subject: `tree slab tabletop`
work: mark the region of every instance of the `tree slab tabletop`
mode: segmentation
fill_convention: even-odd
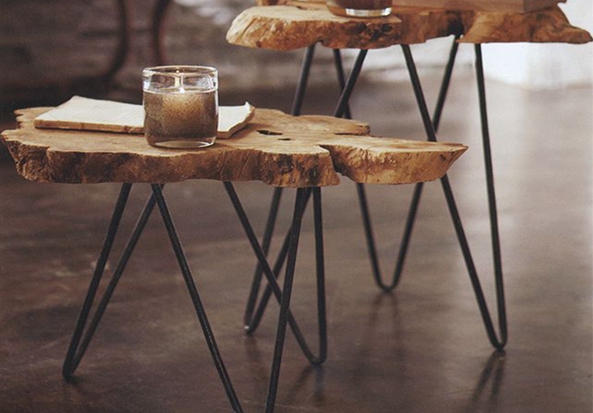
[[[79,183],[128,182],[170,183],[193,179],[210,179],[224,181],[242,181],[257,180],[273,186],[300,187],[337,185],[341,174],[361,183],[404,184],[434,180],[440,178],[467,148],[459,144],[423,142],[368,136],[368,124],[325,116],[291,116],[276,110],[257,109],[251,122],[231,139],[219,140],[211,147],[199,150],[178,150],[154,148],[148,145],[143,135],[128,135],[115,133],[36,129],[33,124],[34,118],[52,108],[33,108],[17,111],[19,128],[2,132],[2,138],[16,164],[17,170],[24,178],[39,182]]]
[[[461,42],[474,43],[495,43],[526,42],[549,43],[553,42],[579,44],[587,43],[593,40],[590,34],[585,30],[572,26],[558,5],[528,13],[462,10],[427,9],[395,6],[392,15],[384,18],[373,18],[365,19],[334,16],[324,4],[290,1],[273,6],[258,6],[247,9],[237,16],[227,34],[227,40],[233,44],[249,47],[283,51],[294,50],[320,43],[327,47],[337,49],[372,49],[383,48],[398,44],[417,44],[432,39],[457,34],[462,35]]]

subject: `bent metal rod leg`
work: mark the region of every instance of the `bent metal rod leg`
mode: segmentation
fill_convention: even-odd
[[[63,364],[62,375],[69,380],[81,361],[90,343],[112,295],[142,232],[151,214],[155,204],[155,200],[153,196],[148,199],[147,203],[134,228],[118,264],[88,327],[85,332],[89,315],[110,253],[125,209],[132,184],[123,184],[112,217],[103,246],[98,259],[73,335]]]
[[[265,409],[266,413],[274,412],[286,333],[286,328],[292,317],[290,310],[290,305],[302,219],[304,212],[309,192],[313,190],[314,202],[315,224],[317,259],[318,283],[318,297],[325,296],[324,291],[323,250],[321,206],[321,193],[319,188],[298,188],[296,196],[293,217],[291,225],[287,262],[284,283],[280,297],[280,309],[270,377]],[[263,266],[270,285],[277,286],[277,283],[243,209],[233,186],[230,182],[225,182],[225,187],[240,219],[255,253]],[[320,319],[323,318],[323,324],[320,324],[320,336],[324,338],[320,345],[321,358],[325,359],[326,347],[325,301],[324,297],[318,301]]]
[[[298,188],[297,192],[291,229],[290,245],[286,268],[285,278],[283,287],[278,326],[276,336],[268,393],[265,409],[265,413],[273,413],[276,399],[286,332],[295,269],[301,225],[306,196],[307,189],[303,188]]]
[[[276,298],[279,303],[280,287],[276,287],[277,282],[273,283],[267,284],[261,296],[257,305],[257,308],[253,314],[249,324],[244,327],[247,334],[251,335],[256,331],[260,324],[272,294],[276,295]],[[275,279],[278,279],[287,257],[289,247],[290,235],[290,229],[286,235],[277,256],[272,270]],[[265,266],[261,264],[263,261],[258,259],[258,265],[264,273]],[[307,196],[305,202],[305,211],[310,197],[310,192],[307,192]],[[265,278],[270,278],[267,274]]]
[[[494,257],[496,269],[494,274],[496,289],[499,328],[500,336],[497,335],[486,301],[461,220],[448,177],[446,175],[440,179],[450,213],[470,278],[471,282],[488,337],[492,345],[498,350],[502,350],[506,344],[508,338],[506,312],[503,283],[503,275],[501,270],[500,255]],[[409,45],[402,45],[406,62],[427,135],[430,141],[436,141],[436,134],[428,111]],[[482,72],[481,55],[476,46],[477,68],[480,87],[482,121],[484,121],[486,111]],[[487,159],[486,168],[491,170],[486,174],[491,175],[492,171],[490,144],[487,132],[483,137],[484,145],[484,155]],[[490,199],[494,201],[494,183],[490,176],[488,180]],[[496,215],[496,206],[491,203],[490,207],[491,217]],[[483,132],[487,127],[483,125]],[[499,249],[499,245],[493,248]]]
[[[110,253],[126,206],[132,184],[123,184],[120,192],[100,255],[69,347],[62,371],[63,375],[67,380],[71,378],[87,349],[106,309],[110,299],[153,210],[158,203],[166,227],[185,279],[208,345],[230,402],[235,412],[242,412],[241,408],[221,358],[192,277],[184,254],[162,193],[162,185],[156,184],[152,185],[153,193],[149,198],[134,228],[118,264],[83,338],[89,315]]]
[[[301,112],[303,102],[308,83],[309,76],[316,45],[314,44],[306,49],[301,68],[291,112],[292,116],[299,116]],[[245,328],[248,333],[254,332],[260,322],[254,320],[254,311],[257,304],[257,300],[260,289],[263,272],[262,265],[258,262],[254,274],[243,320]],[[271,241],[273,235],[281,199],[283,188],[279,187],[274,189],[270,208],[262,240],[262,248],[266,256],[269,252]],[[265,304],[259,308],[265,308]]]
[[[334,116],[341,117],[349,113],[349,100],[358,79],[368,51],[366,50],[360,50],[352,70],[347,81],[342,85],[344,76],[341,63],[339,51],[335,51],[334,55],[338,77],[342,91],[339,101],[334,112]],[[254,310],[257,303],[257,296],[261,280],[261,263],[257,268],[247,306],[247,310],[244,317],[245,325],[245,329],[249,335],[256,330],[262,317],[270,297],[270,285],[263,293],[259,303],[258,308],[254,316]],[[302,102],[302,98],[306,88],[309,70],[312,62],[313,52],[312,45],[307,51],[302,68],[293,113],[300,113]],[[269,240],[266,236],[272,237],[273,225],[275,221],[281,189],[276,189],[264,237],[264,247]],[[279,266],[275,266],[275,273],[278,274],[277,268],[281,268],[287,248],[287,239],[285,239],[285,243],[278,257],[278,262]],[[258,279],[258,271],[260,275]]]
[[[325,280],[321,207],[321,193],[316,189],[304,191],[303,198],[303,205],[297,209],[302,215],[297,219],[301,222],[311,191],[313,192],[316,257],[316,266],[318,322],[319,352],[317,356],[313,354],[289,308],[287,311],[288,323],[301,349],[309,361],[313,364],[320,364],[325,361],[327,354],[327,338],[325,292]],[[276,277],[280,270],[280,266],[277,262],[273,270],[269,266],[265,253],[259,243],[256,236],[232,183],[224,182],[225,188],[260,265],[268,283],[265,294],[273,294],[278,302],[282,305],[283,293],[277,281]],[[293,237],[293,229],[292,225],[285,246],[279,260],[284,261],[287,256],[290,261],[290,254],[297,252],[291,250],[291,244]],[[293,226],[295,221],[293,218]]]
[[[396,288],[399,283],[403,270],[420,201],[423,190],[424,184],[420,183],[416,184],[414,190],[401,240],[393,274],[391,281],[387,284],[383,279],[375,241],[367,198],[364,184],[357,183],[357,188],[359,203],[371,266],[374,280],[377,286],[384,292],[389,292]],[[432,121],[434,130],[437,131],[440,121],[451,79],[454,65],[459,45],[457,41],[460,35],[456,35],[453,41],[440,89]]]
[[[151,186],[172,246],[174,251],[199,321],[206,341],[214,363],[227,395],[234,412],[242,412],[241,406],[230,379],[221,356],[196,285],[193,278],[186,256],[179,238],[173,221],[161,189],[161,185],[157,184],[152,184]]]

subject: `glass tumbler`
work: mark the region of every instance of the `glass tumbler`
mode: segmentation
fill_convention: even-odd
[[[145,113],[144,126],[145,135],[149,144],[156,147],[188,149],[208,147],[215,142],[218,126],[218,74],[216,68],[203,66],[158,66],[144,69],[142,73],[143,83],[143,104]]]
[[[392,0],[328,0],[327,3],[329,10],[333,13],[343,16],[356,17],[380,17],[389,16],[392,12]]]

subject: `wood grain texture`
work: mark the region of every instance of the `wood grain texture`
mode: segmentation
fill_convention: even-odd
[[[383,48],[398,44],[410,44],[423,43],[430,39],[457,34],[463,35],[461,41],[468,43],[495,43],[518,42],[548,43],[553,42],[579,44],[591,42],[593,37],[585,30],[572,26],[559,7],[555,6],[529,13],[431,9],[404,7],[396,7],[390,17],[366,19],[341,17],[331,14],[323,3],[287,1],[280,5],[251,7],[237,16],[226,35],[230,43],[249,47],[284,51],[300,49],[318,43],[331,48],[341,49],[345,48],[370,49]]]
[[[469,10],[492,11],[517,12],[522,13],[540,10],[557,4],[566,2],[566,0],[394,0],[394,6],[402,6],[428,8],[437,8],[451,10]],[[278,5],[285,4],[294,3],[294,0],[256,0],[256,4],[260,6]],[[326,2],[325,0],[296,0],[301,3],[315,3],[322,4]]]
[[[439,10],[400,8],[398,13],[393,13],[390,17],[366,19],[341,17],[331,13],[324,4],[314,3],[301,3],[293,1],[282,5],[249,8],[236,17],[227,33],[227,41],[233,44],[250,47],[285,51],[303,48],[319,42],[329,48],[341,49],[346,48],[369,49],[383,48],[398,44],[408,44],[423,43],[430,39],[450,35],[454,30],[455,17],[451,12]]]
[[[565,2],[565,0],[397,0],[396,3],[401,6],[430,7],[444,8],[450,10],[464,10],[487,11],[522,13],[530,12],[543,9],[557,4],[561,2]]]
[[[209,179],[225,181],[258,180],[271,185],[289,187],[326,186],[339,184],[339,174],[364,183],[402,184],[433,180],[442,177],[453,163],[467,148],[459,144],[419,142],[368,136],[368,124],[324,116],[308,116],[294,117],[275,110],[257,109],[253,120],[232,139],[217,142],[210,148],[199,150],[165,150],[149,146],[143,136],[110,133],[35,129],[32,119],[51,108],[36,108],[18,111],[19,129],[2,132],[2,138],[15,161],[18,172],[27,179],[40,182],[84,183],[115,182],[145,182],[160,183],[175,182],[191,179]]]
[[[540,43],[557,43],[584,44],[593,41],[589,32],[571,25],[566,16],[558,6],[553,6],[543,10],[529,13],[480,12],[461,12],[462,23],[464,34],[460,42],[477,44],[484,43],[506,43],[517,42]]]

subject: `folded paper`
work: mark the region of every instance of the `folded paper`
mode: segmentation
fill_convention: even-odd
[[[143,133],[144,113],[142,105],[131,104],[105,100],[99,100],[75,96],[67,102],[35,118],[34,122],[35,128],[66,129],[138,134]],[[217,138],[228,138],[247,124],[253,116],[255,108],[246,102],[243,106],[219,106],[219,122]]]

